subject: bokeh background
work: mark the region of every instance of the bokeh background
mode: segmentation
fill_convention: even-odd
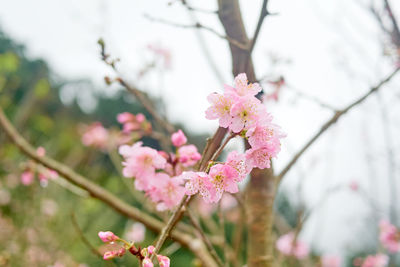
[[[205,120],[204,112],[208,105],[206,96],[215,91],[222,91],[223,83],[232,84],[231,61],[227,42],[207,31],[169,25],[160,19],[182,25],[193,25],[197,20],[223,34],[223,29],[215,13],[190,12],[177,1],[152,0],[148,1],[104,0],[70,1],[52,0],[0,0],[0,104],[14,124],[32,144],[44,146],[49,154],[139,207],[144,204],[131,198],[129,185],[121,178],[109,155],[81,144],[82,127],[98,120],[108,128],[117,128],[116,114],[123,112],[142,113],[152,120],[139,103],[118,85],[105,85],[104,78],[113,72],[101,61],[97,39],[103,38],[110,54],[121,59],[117,66],[124,77],[146,92],[169,119],[188,133],[190,141],[202,149],[206,138],[216,130],[217,122]],[[342,108],[380,82],[399,62],[399,49],[390,33],[382,29],[391,29],[391,22],[385,14],[384,1],[372,0],[314,0],[282,1],[270,0],[269,9],[274,14],[267,17],[253,55],[258,77],[266,95],[276,92],[276,81],[283,77],[285,81],[277,100],[269,99],[266,106],[287,135],[275,165],[278,172],[332,114],[333,110]],[[400,155],[400,77],[395,77],[388,85],[349,113],[319,139],[288,174],[280,187],[275,209],[293,226],[299,211],[311,213],[300,235],[316,254],[328,253],[341,255],[349,264],[354,257],[376,252],[378,248],[378,221],[387,218],[399,225]],[[90,243],[97,247],[101,245],[96,233],[107,228],[118,233],[128,233],[134,224],[76,189],[68,190],[56,183],[51,182],[25,186],[20,183],[20,175],[30,162],[0,133],[0,265],[9,266],[77,266],[82,263],[91,266],[107,266],[83,242],[79,227]],[[262,1],[240,1],[245,24],[249,33],[254,31]],[[174,254],[174,266],[184,266],[194,258],[179,246]],[[216,1],[193,1],[191,5],[210,11],[217,10]],[[117,261],[118,266],[134,266],[135,260],[125,257]],[[394,15],[400,19],[400,2],[391,0]],[[147,230],[144,243],[150,244],[156,236]],[[241,149],[240,142],[231,144],[228,149]],[[155,52],[154,47],[167,51],[167,56]],[[147,138],[146,143],[157,147],[157,142]]]

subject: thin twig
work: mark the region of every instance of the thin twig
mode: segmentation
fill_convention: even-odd
[[[181,2],[189,11],[193,11],[198,12],[209,14],[218,14],[218,11],[216,10],[207,10],[205,9],[192,7],[192,6],[188,4],[186,0],[181,0]]]
[[[218,255],[210,240],[205,233],[201,227],[197,219],[193,213],[190,209],[187,209],[187,214],[191,223],[197,231],[197,232],[200,236],[210,252],[210,253],[216,261],[217,262],[219,266],[223,266],[223,262],[222,261]]]
[[[325,123],[323,125],[319,131],[297,152],[289,163],[283,169],[277,177],[278,183],[280,182],[285,175],[309,147],[328,129],[337,122],[339,118],[345,114],[354,107],[361,103],[366,99],[372,94],[377,91],[385,84],[391,80],[398,72],[400,68],[397,68],[389,75],[377,85],[369,90],[368,92],[346,107],[338,111]]]
[[[251,56],[253,51],[260,32],[263,22],[266,17],[269,13],[267,9],[268,0],[263,0],[263,5],[262,3],[261,11],[256,28],[252,38],[250,42],[250,45],[248,49],[248,55],[246,61],[246,65],[245,69],[247,69],[248,65],[250,62]]]
[[[233,45],[241,49],[246,50],[248,49],[248,45],[240,42],[226,35],[221,34],[212,28],[204,25],[200,23],[196,23],[192,25],[189,25],[177,23],[166,20],[159,18],[155,18],[148,15],[144,16],[151,21],[161,23],[172,26],[187,29],[203,29],[212,33],[221,38],[226,40]]]
[[[263,22],[266,17],[269,13],[267,9],[268,0],[263,0],[263,2],[260,15],[258,21],[255,31],[252,38],[248,52],[250,56],[254,48],[260,32]]]

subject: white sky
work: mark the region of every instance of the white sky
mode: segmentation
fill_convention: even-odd
[[[0,0],[0,24],[4,31],[20,42],[26,44],[30,56],[46,58],[54,72],[66,78],[90,78],[100,89],[104,87],[103,76],[113,73],[99,60],[98,37],[104,38],[112,55],[122,58],[120,66],[127,79],[132,78],[148,57],[145,47],[152,43],[161,44],[172,51],[172,70],[162,74],[154,73],[137,84],[153,95],[161,95],[167,104],[167,113],[170,120],[184,122],[191,130],[213,132],[217,125],[216,121],[207,121],[204,117],[204,111],[208,105],[205,97],[213,91],[222,91],[222,86],[210,70],[193,30],[177,28],[149,21],[144,14],[184,24],[191,24],[188,14],[179,3],[169,6],[162,0],[137,1],[127,0],[87,0],[83,1],[39,0]],[[333,106],[340,108],[352,101],[390,72],[391,68],[388,60],[383,59],[382,36],[378,27],[364,6],[369,0],[270,0],[270,11],[280,13],[266,19],[253,56],[258,77],[268,74],[284,75],[288,84]],[[315,144],[285,180],[284,187],[291,192],[296,190],[298,182],[302,180],[302,198],[310,205],[318,203],[327,188],[340,184],[346,185],[353,179],[359,181],[363,189],[372,194],[383,206],[387,206],[388,169],[383,128],[378,98],[374,96],[345,117]],[[305,237],[324,250],[333,252],[347,250],[352,239],[365,238],[365,233],[354,231],[356,227],[368,222],[368,209],[359,195],[344,189],[328,198],[321,210],[312,217],[305,230]],[[277,104],[271,104],[270,109],[277,121],[288,135],[282,146],[283,150],[275,164],[279,169],[318,128],[332,113],[306,100],[298,99],[288,90],[283,92],[281,101]],[[392,145],[396,163],[400,160],[398,153],[400,143],[398,139],[400,116],[399,103],[399,77],[381,94],[382,104],[387,107],[391,126]],[[202,34],[226,82],[232,82],[229,50],[226,42],[210,33],[203,30]],[[240,1],[248,33],[252,33],[258,18],[261,1]],[[223,29],[215,15],[196,14],[202,23],[223,33]],[[216,0],[193,1],[191,5],[216,11]],[[271,66],[270,54],[291,60],[290,64]],[[400,19],[400,5],[396,2],[395,8]],[[400,172],[397,165],[396,176],[398,181]]]

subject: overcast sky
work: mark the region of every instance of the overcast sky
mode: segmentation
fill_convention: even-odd
[[[211,70],[203,53],[194,30],[177,28],[149,21],[143,14],[183,24],[193,24],[187,12],[179,3],[167,6],[167,1],[157,0],[140,1],[124,0],[65,0],[0,0],[0,24],[3,30],[17,41],[26,45],[30,56],[44,58],[58,75],[70,79],[90,78],[100,90],[104,89],[103,77],[112,73],[99,59],[98,37],[104,38],[112,55],[121,58],[120,67],[126,78],[130,79],[154,96],[161,96],[167,104],[167,115],[172,121],[185,123],[190,129],[212,133],[217,126],[216,121],[207,121],[204,117],[204,111],[208,105],[206,97],[210,92],[222,90],[222,85]],[[283,75],[290,86],[335,107],[343,107],[365,92],[391,71],[391,62],[383,57],[383,35],[367,9],[368,0],[271,0],[269,9],[278,15],[267,17],[253,55],[257,77]],[[380,98],[374,96],[345,117],[315,144],[285,180],[283,187],[290,191],[296,191],[301,180],[301,197],[294,202],[306,201],[311,206],[319,202],[329,188],[340,185],[345,187],[330,195],[322,208],[312,216],[305,230],[305,238],[327,251],[335,252],[347,249],[352,239],[366,237],[365,233],[354,230],[369,220],[370,210],[365,204],[365,198],[349,190],[346,186],[353,180],[359,181],[362,188],[380,202],[383,206],[387,206],[388,168],[386,144],[380,106],[386,106],[391,124],[389,131],[396,162],[400,159],[397,153],[400,143],[398,139],[400,118],[399,101],[399,77],[380,94]],[[281,168],[332,113],[309,101],[295,96],[289,89],[283,89],[282,98],[278,104],[272,103],[268,105],[276,120],[288,135],[282,146],[283,151],[276,162],[277,169]],[[164,73],[156,72],[138,82],[134,79],[137,73],[152,56],[146,47],[150,44],[162,45],[172,52],[172,69]],[[202,35],[226,83],[232,83],[230,55],[226,41],[206,31],[201,31]],[[240,1],[248,33],[253,33],[258,18],[261,1]],[[216,15],[195,13],[201,23],[224,33]],[[193,6],[216,11],[216,0],[190,1]],[[275,65],[271,63],[271,56],[291,61]],[[400,4],[394,6],[400,19]],[[399,181],[398,163],[395,175]],[[355,205],[349,207],[349,201]]]

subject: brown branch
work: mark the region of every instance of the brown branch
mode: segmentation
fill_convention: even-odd
[[[337,122],[339,118],[345,114],[350,110],[356,106],[361,103],[366,99],[372,94],[377,91],[385,84],[391,80],[391,78],[395,76],[400,69],[400,68],[397,68],[389,75],[377,85],[369,90],[368,92],[346,107],[338,111],[326,122],[325,122],[321,128],[294,156],[290,162],[284,168],[278,175],[278,184],[289,170],[294,166],[297,161],[312,144],[328,129]]]
[[[246,64],[247,67],[247,63],[248,65],[257,40],[262,26],[264,20],[269,13],[267,9],[268,0],[263,0],[261,11],[256,28],[248,50],[248,58]]]
[[[214,34],[220,38],[227,40],[229,43],[241,49],[247,50],[249,48],[248,47],[247,43],[242,43],[233,38],[228,35],[224,35],[217,32],[217,31],[210,27],[204,25],[200,23],[196,23],[192,25],[189,25],[181,24],[173,22],[159,18],[155,18],[148,15],[144,16],[151,21],[156,22],[157,22],[172,26],[186,29],[190,28],[191,29],[203,29]]]
[[[59,175],[63,177],[70,182],[87,191],[92,197],[96,198],[109,206],[122,215],[144,224],[148,229],[159,233],[163,228],[163,223],[134,207],[126,203],[105,189],[79,174],[75,172],[67,166],[47,156],[38,156],[34,147],[27,142],[16,130],[9,121],[0,107],[0,126],[13,143],[27,156],[37,162],[50,169],[57,171]],[[171,238],[184,246],[189,248],[203,263],[206,266],[213,266],[213,260],[203,245],[195,241],[198,239],[193,239],[192,236],[183,233],[177,230],[173,230],[171,233]]]
[[[394,44],[397,48],[400,48],[400,31],[399,26],[395,17],[392,10],[389,0],[384,0],[385,8],[392,23],[393,28],[392,31],[392,40]]]

